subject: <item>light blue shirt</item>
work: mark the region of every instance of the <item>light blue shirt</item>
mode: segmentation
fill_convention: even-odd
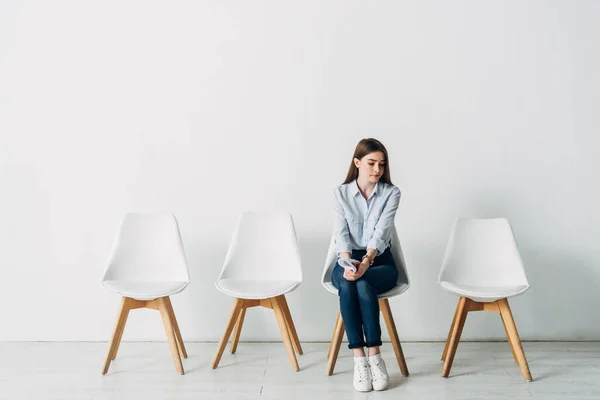
[[[381,181],[377,183],[369,199],[365,199],[360,192],[357,183],[355,181],[336,187],[333,192],[334,226],[335,253],[350,252],[354,250],[377,249],[379,255],[385,251],[390,245],[392,229],[394,225],[395,216],[400,200],[400,190],[396,187]]]

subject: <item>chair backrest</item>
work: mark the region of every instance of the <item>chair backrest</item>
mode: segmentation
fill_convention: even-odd
[[[406,283],[406,290],[410,284],[410,281],[398,234],[395,225],[392,230],[391,241],[391,249],[398,273],[398,283]],[[334,237],[332,237],[329,248],[322,276],[322,284],[324,285],[331,282],[332,271],[336,264],[338,256],[334,249]]]
[[[522,262],[511,226],[507,219],[503,218],[485,219],[475,219],[459,218],[454,223],[445,254],[438,282],[445,281],[457,284],[477,286],[488,286],[492,287],[516,285],[528,285]]]
[[[284,211],[254,212],[243,212],[239,219],[233,235],[219,279],[278,280],[287,280],[302,282],[303,277],[300,254],[293,219],[289,213]]]
[[[174,281],[189,282],[189,274],[185,254],[177,220],[173,214],[146,214],[130,213],[122,220],[119,231],[115,239],[103,279],[103,281],[114,280],[139,281]]]

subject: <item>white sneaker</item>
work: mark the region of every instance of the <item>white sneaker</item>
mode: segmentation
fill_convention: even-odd
[[[379,391],[383,390],[387,388],[389,383],[389,377],[385,363],[380,354],[369,357],[369,365],[371,373],[372,379],[372,386],[374,390]]]
[[[368,361],[366,357],[354,357],[354,369],[353,386],[355,390],[362,392],[367,392],[372,390],[372,383],[371,374],[369,369],[369,365]]]

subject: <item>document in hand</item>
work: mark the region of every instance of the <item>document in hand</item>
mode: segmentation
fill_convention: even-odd
[[[339,265],[346,269],[348,269],[355,273],[357,270],[357,269],[353,264],[353,262],[359,263],[359,261],[358,260],[342,258],[339,258],[338,261]]]

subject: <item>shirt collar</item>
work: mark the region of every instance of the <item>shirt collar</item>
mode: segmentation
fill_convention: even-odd
[[[352,186],[351,184],[351,193],[353,197],[360,193],[360,192],[357,181],[355,180],[353,184]],[[380,186],[379,182],[377,182],[372,193],[370,198],[378,193]]]
[[[357,181],[355,179],[350,187],[352,196],[354,197],[358,194],[360,193],[360,192]]]
[[[375,186],[373,191],[372,195],[378,194],[379,185],[379,181],[378,181]]]

